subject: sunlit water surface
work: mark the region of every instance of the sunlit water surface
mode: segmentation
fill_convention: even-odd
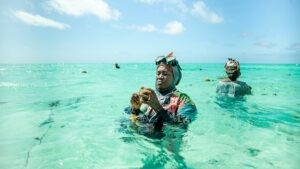
[[[166,137],[159,139],[153,139],[136,133],[130,126],[128,115],[123,112],[124,108],[129,105],[129,99],[132,93],[137,91],[142,86],[154,88],[155,74],[155,66],[151,64],[120,64],[121,69],[115,69],[112,64],[44,64],[40,65],[0,65],[0,169],[24,168],[41,169],[66,168],[70,169],[97,168],[233,168],[282,168],[295,169],[300,167],[300,66],[294,65],[264,65],[246,64],[242,65],[242,74],[239,80],[246,81],[253,89],[253,95],[238,99],[217,97],[215,93],[217,83],[220,78],[225,76],[222,64],[182,64],[183,72],[183,79],[177,88],[191,97],[197,106],[199,113],[196,120],[192,122],[186,131],[174,126],[168,126],[165,130]]]

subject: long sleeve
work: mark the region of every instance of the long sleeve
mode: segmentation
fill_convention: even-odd
[[[157,131],[161,130],[163,128],[164,124],[164,123],[175,124],[183,124],[185,125],[193,121],[196,117],[197,113],[197,109],[194,103],[187,94],[182,93],[178,91],[175,91],[169,95],[163,102],[161,102],[163,108],[159,112],[155,112],[152,108],[147,105],[148,106],[142,106],[138,112],[133,110],[131,107],[127,107],[125,110],[126,113],[131,114],[135,117],[133,121],[140,125],[153,126],[153,128]]]
[[[171,98],[171,103],[165,108],[159,112],[156,113],[156,117],[151,118],[156,121],[159,121],[171,123],[188,123],[192,121],[196,118],[197,110],[197,109],[194,103],[190,98],[189,96],[183,93],[177,92],[176,91],[174,100],[177,100],[172,103],[172,99]]]

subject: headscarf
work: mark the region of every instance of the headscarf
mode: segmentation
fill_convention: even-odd
[[[240,66],[238,61],[234,59],[230,58],[228,58],[228,60],[225,64],[224,66],[226,73],[232,73],[240,71]]]
[[[227,59],[229,60],[225,63],[224,67],[225,71],[227,74],[229,79],[232,79],[230,80],[235,81],[241,74],[240,69],[240,65],[238,61],[234,59],[230,58]]]
[[[173,52],[170,52],[168,55],[164,56],[159,56],[156,60],[157,69],[160,65],[164,65],[169,71],[171,71],[173,76],[175,85],[178,85],[182,77],[181,68],[178,62],[174,56],[173,57]]]

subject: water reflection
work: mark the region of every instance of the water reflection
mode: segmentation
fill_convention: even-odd
[[[285,108],[278,108],[268,107],[264,105],[252,104],[247,103],[247,99],[244,97],[239,97],[235,98],[223,96],[217,96],[214,101],[216,105],[217,105],[221,108],[233,118],[236,118],[244,122],[246,122],[257,127],[267,128],[271,128],[272,127],[276,124],[282,124],[294,127],[299,127],[300,121],[300,117],[296,116],[297,112],[295,112],[292,110],[288,110]]]
[[[29,149],[26,154],[24,168],[28,168],[30,161],[31,154],[32,154],[35,147],[40,145],[44,142],[43,141],[48,134],[50,129],[51,129],[55,122],[54,117],[54,112],[64,110],[70,110],[78,108],[80,103],[84,97],[74,97],[76,98],[71,98],[60,100],[56,100],[48,102],[40,102],[34,103],[34,106],[32,107],[36,106],[36,108],[43,109],[49,109],[49,113],[46,119],[40,123],[39,127],[41,128],[45,128],[47,129],[43,129],[43,131],[41,135],[34,137],[34,140],[38,142],[37,144],[33,144]],[[64,128],[65,126],[66,125],[61,125],[60,128]]]
[[[183,139],[186,134],[187,130],[188,129],[186,125],[168,125],[164,126],[164,130],[160,132],[145,133],[145,132],[141,133],[139,127],[131,122],[130,120],[124,119],[120,122],[121,126],[119,132],[126,133],[126,136],[121,138],[124,142],[134,144],[139,147],[142,147],[140,151],[143,156],[142,160],[143,166],[140,168],[181,168],[188,168],[183,157],[179,154],[183,146]],[[153,148],[149,148],[149,146]]]

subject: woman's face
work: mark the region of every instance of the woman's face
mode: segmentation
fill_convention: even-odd
[[[167,89],[172,85],[174,80],[172,72],[169,70],[168,69],[165,65],[161,65],[157,68],[156,75],[156,87],[159,91],[163,91]]]
[[[230,73],[226,72],[229,79],[233,81],[236,81],[240,74],[240,72],[238,71],[234,71],[236,72]]]

